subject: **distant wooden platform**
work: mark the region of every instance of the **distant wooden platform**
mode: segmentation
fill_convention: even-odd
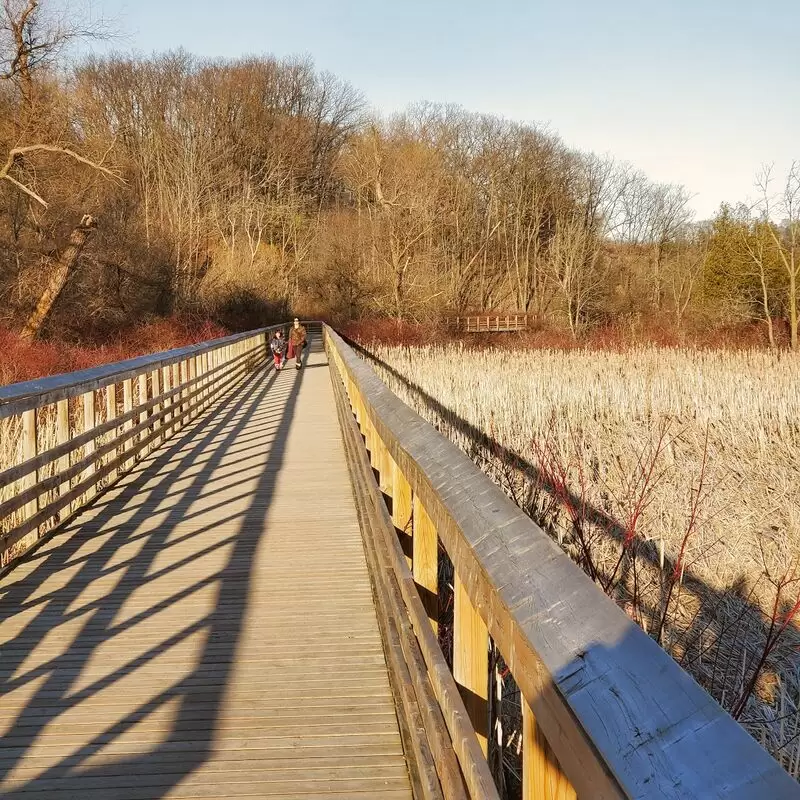
[[[461,332],[507,332],[524,331],[528,329],[528,314],[491,314],[489,315],[471,315],[450,317],[445,320],[446,325]]]
[[[258,371],[233,393],[154,452],[78,518],[0,582],[0,794],[4,798],[134,800],[157,798],[277,797],[287,800],[412,797],[327,366],[320,342],[315,340],[305,370]]]

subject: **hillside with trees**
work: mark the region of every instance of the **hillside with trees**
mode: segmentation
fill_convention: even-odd
[[[188,312],[233,328],[244,328],[295,312],[339,321],[387,317],[424,323],[456,311],[489,310],[528,312],[540,327],[562,327],[578,338],[596,326],[618,325],[633,330],[655,325],[686,332],[757,324],[765,343],[797,345],[797,300],[800,271],[800,163],[781,176],[765,171],[758,179],[759,200],[747,207],[734,198],[709,222],[694,221],[687,188],[655,183],[632,165],[572,148],[550,130],[448,106],[421,104],[389,119],[374,115],[357,89],[301,58],[248,57],[233,61],[199,59],[180,51],[147,57],[120,54],[66,61],[64,44],[99,31],[66,25],[37,0],[4,0],[0,49],[0,325],[26,335],[101,340],[146,319]]]

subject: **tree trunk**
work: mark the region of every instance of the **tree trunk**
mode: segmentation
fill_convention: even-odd
[[[789,299],[791,349],[796,352],[798,349],[798,312],[797,303],[798,299],[797,282],[797,272],[793,259],[792,264],[792,268],[789,274]]]
[[[67,245],[60,255],[54,271],[33,312],[28,319],[20,334],[23,339],[33,340],[38,335],[52,308],[62,291],[87,241],[96,227],[96,220],[91,215],[84,215],[79,224],[73,229]]]
[[[762,293],[762,304],[765,320],[767,327],[770,348],[774,349],[775,345],[774,332],[771,309],[770,309],[766,278],[763,260],[759,261],[759,269]]]

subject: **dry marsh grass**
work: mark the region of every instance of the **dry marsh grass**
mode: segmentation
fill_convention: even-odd
[[[800,363],[793,355],[763,351],[733,352],[645,347],[622,352],[487,349],[478,351],[454,344],[416,347],[370,346],[379,374],[398,395],[452,439],[542,525],[609,595],[683,665],[796,776],[800,773],[800,641],[795,624],[800,606]]]

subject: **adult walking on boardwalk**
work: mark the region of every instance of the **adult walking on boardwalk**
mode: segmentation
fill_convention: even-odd
[[[301,365],[302,351],[306,345],[307,335],[305,327],[301,325],[299,319],[295,318],[290,332],[289,341],[290,347],[289,358],[291,358],[293,351],[295,358],[295,364],[297,370],[301,369]]]

